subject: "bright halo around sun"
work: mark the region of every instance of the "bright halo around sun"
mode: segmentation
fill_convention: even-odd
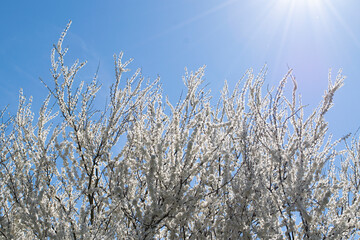
[[[292,10],[303,11],[310,11],[315,13],[319,11],[322,11],[326,4],[326,0],[277,0],[276,3],[276,7],[282,9],[287,8],[287,9],[291,8],[295,8]]]
[[[277,1],[281,4],[287,4],[289,3],[303,5],[313,5],[322,4],[320,3],[326,1],[324,0],[279,0]]]
[[[269,9],[271,9],[269,14],[267,17],[267,22],[274,24],[278,22],[280,26],[285,26],[282,30],[282,40],[286,42],[286,36],[290,34],[294,35],[296,28],[301,28],[301,26],[306,26],[308,29],[312,29],[314,35],[322,34],[326,34],[329,29],[329,25],[331,25],[332,18],[330,18],[330,15],[336,15],[336,9],[335,11],[331,4],[331,1],[327,0],[273,0],[271,5]],[[306,33],[310,33],[310,30],[309,31]]]
[[[345,24],[343,20],[333,5],[331,0],[272,0],[271,12],[268,16],[268,21],[273,23],[277,21],[283,22],[287,26],[284,30],[283,35],[286,36],[289,30],[293,27],[306,26],[313,31],[313,35],[319,35],[328,36],[332,35],[334,29],[333,28],[334,23],[340,23],[351,35],[351,31]],[[310,33],[310,30],[307,32]]]

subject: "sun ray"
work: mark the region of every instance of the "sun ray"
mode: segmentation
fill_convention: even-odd
[[[340,24],[352,40],[356,46],[356,47],[360,49],[360,41],[349,26],[341,16],[333,5],[330,1],[324,1],[324,2],[332,14]]]
[[[278,66],[280,62],[280,59],[282,55],[284,48],[286,42],[288,37],[290,27],[292,23],[294,15],[295,6],[295,2],[293,1],[292,1],[287,12],[287,15],[284,20],[285,24],[280,41],[279,50],[276,56],[275,61],[275,66]]]
[[[233,4],[237,1],[235,0],[228,0],[218,4],[215,6],[196,15],[179,23],[173,25],[167,28],[166,28],[160,32],[154,34],[150,36],[139,44],[140,45],[144,44],[146,42],[151,41],[157,39],[177,30],[182,28],[195,22],[208,16],[209,15],[221,10],[222,9],[227,7],[232,4]]]

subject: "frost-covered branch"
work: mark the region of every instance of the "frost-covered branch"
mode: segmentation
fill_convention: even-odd
[[[359,142],[355,137],[349,144],[347,137],[333,142],[324,116],[333,104],[333,95],[343,84],[344,78],[340,71],[334,83],[329,73],[329,85],[318,108],[307,117],[297,91],[297,84],[291,68],[276,88],[265,89],[266,66],[256,75],[249,69],[231,92],[226,82],[216,105],[212,101],[210,93],[203,84],[204,66],[194,72],[185,71],[184,82],[186,90],[183,98],[175,105],[165,98],[158,79],[151,83],[145,83],[139,69],[129,76],[131,60],[123,62],[123,52],[115,57],[115,81],[110,89],[108,106],[101,110],[94,107],[100,86],[96,75],[89,83],[79,80],[78,73],[86,64],[77,61],[69,67],[64,60],[67,50],[61,47],[70,23],[51,52],[51,81],[43,81],[49,93],[38,114],[31,110],[31,98],[27,101],[21,89],[17,114],[6,119],[6,109],[0,113],[0,239],[266,239],[347,239],[359,235],[360,177],[359,166]],[[289,79],[294,86],[289,98],[285,97],[284,89]],[[336,147],[340,141],[347,147],[340,152]]]

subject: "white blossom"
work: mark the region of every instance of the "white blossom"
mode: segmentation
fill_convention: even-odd
[[[307,118],[297,92],[297,87],[291,68],[277,87],[264,91],[265,68],[256,75],[250,69],[231,92],[225,84],[217,104],[211,102],[210,92],[203,87],[204,66],[194,72],[185,71],[184,82],[187,91],[178,103],[172,104],[163,94],[158,80],[145,84],[139,70],[122,83],[131,61],[122,62],[123,52],[115,57],[115,81],[110,90],[109,105],[103,110],[96,111],[93,104],[100,89],[96,75],[89,83],[78,81],[77,73],[85,64],[78,61],[68,67],[63,58],[67,52],[62,45],[68,26],[51,52],[51,75],[54,81],[44,83],[50,93],[38,114],[31,111],[31,99],[27,101],[21,89],[19,97],[19,106],[16,114],[0,124],[0,239],[266,239],[347,239],[359,236],[360,223],[360,143],[355,137],[349,142],[348,137],[333,142],[328,133],[328,125],[324,116],[333,104],[333,95],[343,85],[344,77],[340,72],[333,83],[329,74],[329,85],[319,106]],[[294,85],[290,100],[284,96],[284,87],[289,78]],[[346,148],[340,151],[335,148],[340,141]],[[6,109],[0,113],[4,118]]]

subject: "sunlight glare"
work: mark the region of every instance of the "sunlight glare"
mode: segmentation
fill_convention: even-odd
[[[318,9],[322,8],[322,5],[324,5],[324,0],[278,0],[278,7],[283,8],[291,7],[312,10],[315,8]]]

